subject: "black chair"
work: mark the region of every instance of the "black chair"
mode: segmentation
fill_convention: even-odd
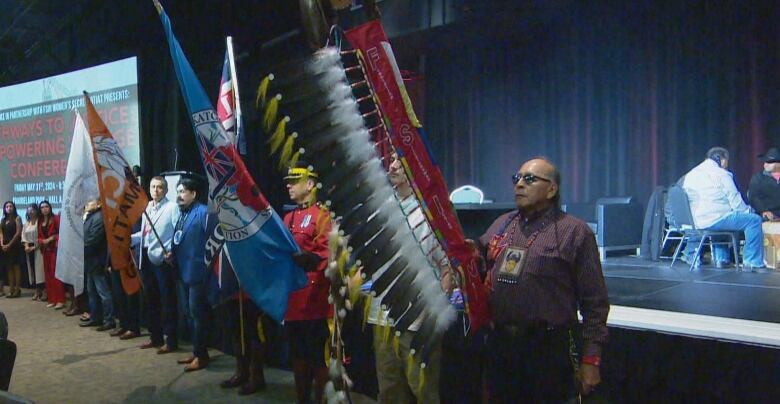
[[[17,350],[16,344],[10,340],[0,339],[0,390],[8,391],[9,385],[15,361]]]
[[[633,197],[627,196],[607,197],[600,198],[594,203],[579,203],[563,205],[562,210],[586,222],[591,228],[596,238],[600,259],[605,260],[607,251],[624,250],[630,250],[638,253],[642,240],[642,233],[644,217],[644,212],[642,204],[635,201]]]
[[[694,252],[694,257],[691,261],[689,270],[693,270],[699,260],[701,249],[705,241],[709,241],[710,249],[715,244],[724,244],[731,245],[734,255],[735,264],[738,269],[739,265],[739,259],[738,248],[741,235],[741,231],[724,231],[696,229],[691,211],[688,197],[684,189],[680,185],[676,185],[669,188],[667,199],[667,204],[670,214],[667,218],[671,227],[672,227],[681,233],[681,240],[677,247],[673,256],[671,266],[673,266],[679,255],[682,245],[688,242],[692,236],[697,236],[700,238],[699,242]],[[727,241],[721,241],[724,237]]]

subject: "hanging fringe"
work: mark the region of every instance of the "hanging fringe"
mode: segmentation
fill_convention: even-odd
[[[278,112],[278,104],[282,97],[281,94],[277,94],[264,106],[263,125],[264,130],[266,133],[270,131],[276,121]]]
[[[362,276],[357,276],[350,270],[350,274],[348,275],[352,280],[352,278],[357,279],[352,282],[352,285],[349,291],[349,300],[352,306],[354,307],[360,297],[361,288],[364,282]],[[353,264],[353,268],[355,267]]]
[[[334,318],[328,318],[327,321],[329,331],[329,335],[324,347],[324,366],[328,366],[330,361],[331,355],[333,337],[334,337],[336,331],[336,327]]]
[[[258,335],[258,337],[261,343],[266,343],[267,339],[265,334],[263,325],[262,320],[262,315],[258,317],[256,327]]]
[[[346,270],[345,272],[347,262],[349,258],[349,253],[345,247],[341,253],[338,258],[337,265],[337,267],[339,271],[339,274],[343,279],[346,275]]]
[[[365,331],[365,327],[367,323],[367,321],[372,303],[373,297],[371,294],[368,294],[365,303],[362,322],[362,327],[361,331]]]
[[[425,386],[425,373],[426,363],[422,362],[420,365],[418,381],[418,392],[421,396],[421,394]]]
[[[266,102],[267,91],[270,83],[274,78],[274,74],[270,74],[262,79],[257,91],[257,97],[256,95],[255,105],[256,109],[258,109],[265,106]]]
[[[407,379],[407,380],[411,380],[411,373],[414,368],[415,364],[414,355],[410,352],[407,357],[407,362],[405,372]]]
[[[292,150],[294,145],[294,141],[297,137],[297,133],[295,132],[288,136],[287,136],[286,140],[280,154],[280,159],[278,169],[282,170],[285,168],[289,167],[289,163],[292,156]]]
[[[276,153],[279,148],[282,144],[285,138],[286,134],[286,125],[291,119],[287,116],[286,116],[278,122],[275,129],[273,133],[269,138],[267,142],[269,143],[270,147],[270,154]]]

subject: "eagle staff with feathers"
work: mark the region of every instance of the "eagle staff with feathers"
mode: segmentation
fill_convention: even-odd
[[[376,348],[403,363],[405,387],[425,402],[438,401],[438,353],[441,337],[457,316],[455,308],[450,304],[448,292],[461,284],[459,271],[452,271],[446,252],[427,216],[401,153],[390,155],[394,148],[391,133],[373,91],[373,84],[366,74],[361,51],[326,47],[316,51],[312,57],[278,66],[263,77],[257,91],[256,104],[271,154],[277,157],[279,169],[288,171],[288,190],[292,185],[305,188],[311,200],[297,209],[310,209],[311,221],[318,222],[326,216],[333,223],[329,238],[330,251],[325,272],[330,284],[328,300],[334,313],[328,362],[330,368],[325,393],[328,402],[347,402],[352,383],[344,368],[344,346],[341,336],[344,318],[362,296],[366,297],[364,318],[373,312],[376,320]],[[299,0],[309,45],[319,49],[328,37],[326,14],[333,15],[331,5],[313,0]],[[376,7],[369,4],[367,10],[377,16]],[[295,174],[306,180],[292,184]],[[318,244],[323,233],[313,230]],[[300,260],[317,261],[312,257],[301,256]],[[313,223],[312,230],[321,227]]]

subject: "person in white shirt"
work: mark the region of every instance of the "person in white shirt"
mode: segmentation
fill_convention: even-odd
[[[156,353],[161,354],[172,352],[178,348],[177,331],[177,308],[175,274],[173,269],[164,259],[164,253],[170,251],[174,232],[172,216],[178,206],[166,198],[168,187],[166,179],[161,176],[155,176],[150,181],[150,194],[152,199],[148,204],[146,210],[147,215],[143,216],[141,230],[132,235],[133,246],[139,246],[140,257],[138,259],[146,301],[145,306],[147,311],[148,327],[151,339],[139,347],[142,349],[159,348]],[[157,234],[152,229],[152,225]]]
[[[729,152],[723,147],[714,147],[707,152],[705,160],[686,174],[682,182],[682,186],[688,197],[695,225],[698,229],[707,230],[744,231],[746,240],[743,254],[745,268],[758,269],[764,267],[762,221],[760,216],[752,212],[751,208],[745,203],[734,182],[733,174],[727,170],[729,161]],[[728,264],[729,260],[728,250],[722,244],[714,247],[713,256],[713,261],[718,267]],[[688,241],[687,253],[692,252],[697,243]]]
[[[374,335],[373,344],[379,390],[378,395],[378,403],[406,403],[415,401],[419,403],[439,403],[439,379],[441,351],[440,343],[432,352],[425,370],[425,382],[420,389],[420,367],[415,363],[410,364],[408,360],[411,340],[420,326],[422,318],[417,318],[408,330],[398,335],[398,353],[391,342],[385,340],[383,333],[387,323],[388,310],[381,310],[381,302],[386,293],[373,299],[367,321],[374,326]],[[393,154],[388,174],[390,181],[395,188],[397,198],[416,239],[420,241],[420,246],[426,254],[431,267],[441,282],[442,289],[448,293],[452,291],[451,267],[444,251],[428,225],[401,163],[397,155]],[[377,279],[387,268],[383,267],[374,274],[373,279]]]

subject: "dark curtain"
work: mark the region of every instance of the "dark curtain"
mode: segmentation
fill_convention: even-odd
[[[780,121],[780,49],[779,8],[774,2],[575,2],[545,23],[529,24],[524,31],[496,33],[485,20],[465,25],[462,33],[431,47],[426,56],[427,133],[450,188],[466,184],[476,185],[495,201],[512,201],[511,176],[523,161],[538,154],[551,158],[563,173],[563,201],[584,202],[604,196],[635,195],[644,203],[656,185],[669,185],[702,160],[707,149],[718,144],[730,149],[732,166],[739,188],[745,192],[750,175],[762,166],[756,156],[776,142]]]
[[[257,86],[270,67],[307,52],[299,35],[268,47],[265,42],[298,26],[297,2],[271,2],[260,0],[241,0],[222,4],[218,2],[207,3],[165,3],[176,36],[210,98],[216,101],[225,50],[225,37],[231,34],[233,38],[247,144],[247,152],[244,162],[271,203],[278,208],[288,199],[278,170],[269,158],[264,138],[259,131],[254,104]],[[143,3],[123,5],[120,11],[105,11],[109,13],[121,13],[124,18],[114,16],[111,20],[120,22],[118,26],[111,26],[114,37],[122,40],[120,47],[104,49],[103,59],[112,60],[120,54],[136,54],[139,59],[139,95],[141,152],[141,166],[145,181],[160,172],[176,169],[204,173],[192,128],[175,73],[164,32],[153,5]]]

